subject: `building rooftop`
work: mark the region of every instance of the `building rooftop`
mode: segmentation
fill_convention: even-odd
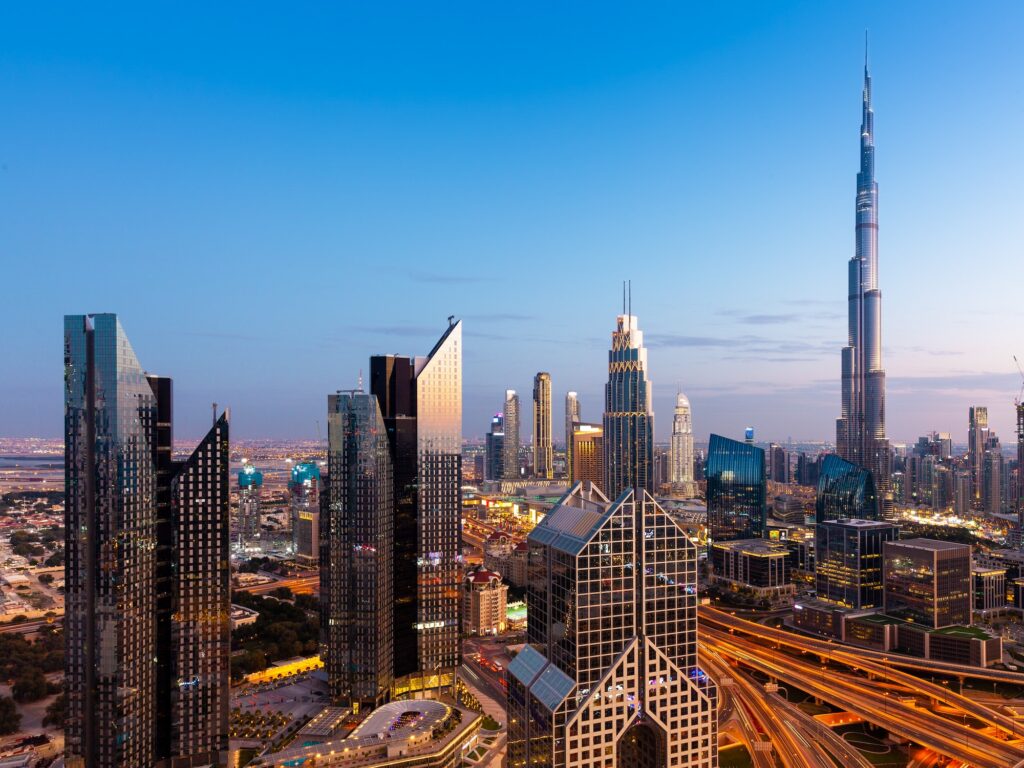
[[[921,538],[912,538],[910,539],[904,539],[897,542],[886,542],[886,546],[898,546],[902,547],[915,548],[928,551],[949,551],[962,550],[969,552],[971,549],[970,545],[959,543],[940,540]]]
[[[789,551],[785,544],[779,541],[756,538],[752,539],[743,539],[720,542],[715,542],[712,547],[732,551],[738,551],[751,556],[774,557],[788,557]]]
[[[824,521],[829,524],[859,529],[887,529],[896,526],[894,522],[882,520],[872,520],[853,518],[842,518],[831,521]],[[922,539],[919,541],[928,541]],[[911,542],[916,540],[907,540]]]

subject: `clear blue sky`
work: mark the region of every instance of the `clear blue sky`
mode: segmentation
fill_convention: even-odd
[[[863,31],[871,29],[881,209],[880,249],[890,437],[902,441],[936,428],[964,439],[969,404],[986,404],[1004,444],[1012,441],[1011,406],[1019,385],[1010,353],[1024,358],[1022,299],[1024,5],[1017,3],[858,2],[637,4],[561,3],[242,3],[5,4],[0,11],[0,250],[3,267],[0,435],[62,434],[62,314],[117,311],[145,367],[176,379],[179,436],[199,436],[213,400],[232,406],[235,436],[314,437],[329,391],[353,385],[371,353],[425,354],[453,313],[465,319],[465,435],[482,435],[507,386],[528,394],[536,370],[552,372],[559,425],[564,392],[579,390],[585,419],[599,419],[609,340],[625,277],[633,282],[633,307],[649,340],[659,438],[666,436],[677,383],[692,399],[697,437],[755,426],[764,439],[832,438],[838,407],[839,349],[845,341],[846,263],[852,251]]]

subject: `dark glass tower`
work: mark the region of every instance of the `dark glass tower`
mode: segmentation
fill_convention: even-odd
[[[229,416],[225,411],[186,460],[176,464],[171,487],[171,506],[173,591],[170,618],[171,680],[167,689],[157,691],[158,700],[170,699],[170,750],[164,754],[167,766],[215,764],[228,749],[228,720],[230,685],[230,533]],[[157,724],[161,732],[166,724]]]
[[[65,608],[67,714],[65,732],[66,765],[109,768],[127,765],[150,766],[156,762],[156,647],[157,543],[156,398],[115,314],[65,316],[65,417],[66,529]]]
[[[651,383],[648,377],[647,351],[643,344],[643,336],[636,317],[625,313],[617,317],[617,328],[612,334],[612,346],[608,356],[608,382],[605,388],[605,406],[603,418],[604,478],[602,490],[610,499],[615,499],[628,488],[653,490],[653,455],[654,415],[652,407]]]
[[[860,139],[860,169],[857,175],[855,253],[849,263],[848,294],[848,345],[842,349],[842,391],[841,416],[837,421],[837,450],[840,456],[853,464],[866,467],[872,472],[880,496],[883,514],[888,518],[892,513],[890,452],[885,429],[885,373],[882,362],[881,317],[881,294],[878,275],[878,187],[875,177],[874,123],[871,102],[871,78],[865,58]]]
[[[817,598],[827,602],[852,609],[880,608],[883,603],[883,556],[885,542],[899,540],[899,528],[890,522],[849,519],[824,521],[817,526],[815,580]]]
[[[417,672],[450,674],[459,663],[461,556],[461,510],[462,324],[453,320],[427,357],[374,356],[370,360],[371,392],[377,399],[387,433],[393,468],[395,517],[394,532],[395,676]]]
[[[705,465],[708,529],[711,542],[764,537],[767,509],[765,452],[759,447],[711,434],[709,444],[708,457]]]
[[[337,703],[373,708],[387,701],[394,681],[394,602],[393,575],[394,516],[392,467],[387,434],[376,396],[355,392],[328,396],[328,466],[326,538],[328,556],[321,567],[321,599],[323,603],[324,655],[332,699]]]
[[[221,417],[190,459],[180,464],[172,461],[171,379],[145,375],[115,314],[65,316],[66,610],[65,616],[67,715],[65,735],[65,764],[93,768],[163,765],[182,760],[199,764],[211,763],[227,746],[229,609],[228,555],[230,531],[227,478],[228,446],[227,416]]]
[[[823,461],[818,481],[816,500],[816,522],[821,523],[826,521],[847,518],[870,520],[879,520],[879,507],[873,479],[870,472],[847,461],[834,454],[829,454]]]

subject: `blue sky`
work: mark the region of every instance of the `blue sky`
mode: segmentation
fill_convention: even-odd
[[[846,262],[851,254],[864,30],[870,27],[880,190],[880,261],[890,437],[906,441],[933,428],[964,437],[969,404],[986,404],[1004,443],[1012,441],[1012,401],[1020,385],[1010,354],[1024,358],[1021,258],[1024,101],[1021,96],[1023,6],[1017,3],[456,4],[6,4],[0,12],[0,245],[4,281],[0,435],[61,434],[61,331],[63,313],[117,311],[145,367],[176,379],[178,435],[199,436],[211,401],[232,405],[235,436],[314,437],[330,391],[352,385],[372,353],[424,354],[454,313],[465,319],[465,435],[482,435],[507,386],[528,394],[536,370],[552,372],[556,403],[576,388],[587,420],[599,418],[608,345],[625,278],[633,280],[633,308],[649,341],[659,439],[668,432],[674,390],[681,385],[693,402],[695,431],[735,435],[752,423],[764,439],[832,438],[838,407],[839,349],[845,341]]]

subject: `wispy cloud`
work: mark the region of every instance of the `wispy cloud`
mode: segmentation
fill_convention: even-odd
[[[772,338],[750,334],[744,334],[736,336],[699,336],[651,333],[646,336],[653,347],[727,349],[733,352],[732,358],[758,358],[763,359],[784,357],[786,362],[791,362],[796,357],[821,356],[838,352],[839,346],[836,342],[829,340],[800,340]]]
[[[359,332],[381,335],[409,337],[418,337],[438,334],[438,328],[434,327],[411,325],[363,325],[361,326],[353,326],[352,329]],[[340,341],[341,339],[332,336],[332,340]]]
[[[475,284],[489,282],[491,278],[473,275],[455,275],[413,270],[409,272],[409,276],[413,281],[424,283],[457,285],[460,284]]]

